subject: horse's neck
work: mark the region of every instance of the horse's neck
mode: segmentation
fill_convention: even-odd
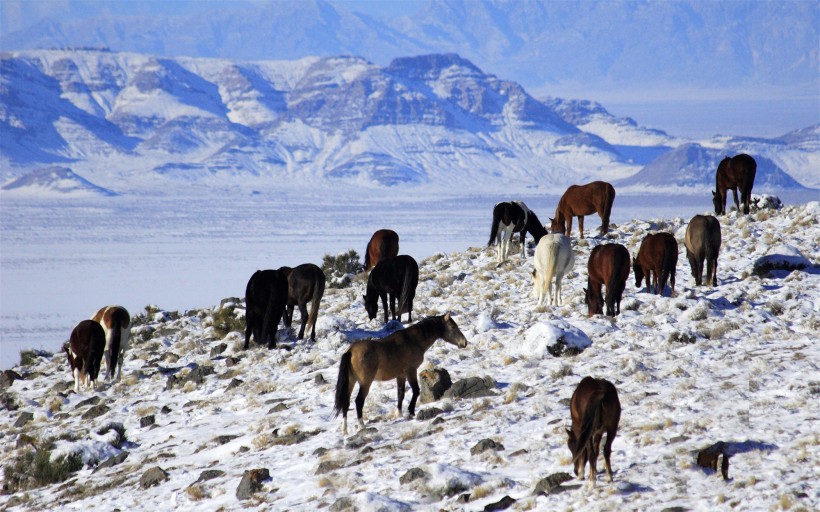
[[[425,352],[440,338],[443,333],[443,328],[435,323],[435,319],[431,319],[425,320],[415,325],[419,328],[420,335],[417,339],[419,345]]]

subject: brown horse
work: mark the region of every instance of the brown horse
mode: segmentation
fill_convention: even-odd
[[[601,286],[606,284],[606,293],[605,302],[607,316],[614,316],[620,313],[620,304],[629,274],[630,268],[630,256],[628,251],[623,245],[617,244],[598,245],[591,251],[588,262],[588,283],[585,292],[585,301],[588,307],[588,317],[597,314],[603,314],[604,299],[601,294]]]
[[[564,234],[570,236],[572,225],[572,217],[577,215],[580,234],[580,238],[584,239],[584,216],[597,213],[602,220],[602,225],[600,229],[601,234],[606,234],[609,228],[611,211],[615,196],[615,189],[611,184],[601,181],[597,181],[584,185],[573,185],[568,188],[558,202],[554,219],[551,219],[551,232]]]
[[[401,255],[396,257],[384,259],[374,267],[368,278],[365,295],[363,297],[366,310],[370,319],[374,320],[378,312],[378,299],[381,298],[382,305],[384,312],[384,323],[388,322],[387,298],[389,294],[392,319],[400,321],[403,313],[408,312],[408,321],[412,321],[413,302],[418,282],[419,270],[417,262],[410,255]],[[395,305],[398,300],[398,311]]]
[[[536,244],[548,233],[536,215],[520,200],[509,202],[501,202],[494,205],[490,237],[488,243],[489,247],[498,241],[497,252],[497,263],[503,263],[506,259],[509,251],[510,241],[514,233],[520,233],[521,253],[523,259],[526,255],[525,237],[527,232],[531,233]]]
[[[365,271],[369,271],[377,264],[385,258],[396,257],[399,251],[399,236],[395,231],[387,229],[382,229],[375,232],[372,236],[365,250],[365,256],[364,263]]]
[[[678,243],[672,234],[665,232],[658,233],[648,234],[642,241],[637,257],[633,259],[633,269],[636,281],[636,287],[640,288],[643,278],[646,277],[647,291],[651,294],[654,285],[654,293],[661,295],[666,286],[667,281],[671,279],[671,293],[674,293],[676,267],[678,259]]]
[[[268,349],[276,347],[276,333],[278,326],[288,302],[288,281],[284,274],[277,270],[258,270],[250,278],[246,287],[246,324],[244,349],[248,350],[251,334],[253,334],[256,343],[267,343]]]
[[[121,381],[122,369],[130,335],[130,316],[127,310],[120,306],[107,306],[100,309],[92,316],[91,320],[98,322],[104,330],[106,341],[104,356],[106,367],[106,380],[113,379],[116,370],[116,380]]]
[[[747,154],[740,154],[733,157],[725,157],[720,163],[716,171],[716,191],[712,191],[715,214],[719,215],[726,214],[727,191],[732,189],[735,206],[739,211],[740,207],[738,200],[738,188],[740,189],[744,215],[749,213],[749,205],[757,167],[755,159]]]
[[[287,305],[284,315],[284,322],[287,328],[292,325],[294,307],[298,305],[301,316],[301,326],[297,339],[303,339],[306,327],[310,329],[310,340],[315,342],[315,327],[318,316],[319,306],[325,290],[326,278],[323,272],[316,264],[306,263],[293,268],[281,266],[278,270],[286,276],[288,281],[288,298]],[[311,310],[308,316],[307,302],[311,302]]]
[[[417,375],[417,369],[423,362],[425,353],[439,337],[461,348],[466,347],[468,342],[449,313],[442,316],[429,317],[408,328],[397,331],[384,338],[361,340],[353,343],[341,359],[335,394],[334,414],[343,416],[343,433],[347,435],[347,415],[351,397],[355,384],[359,383],[359,392],[355,401],[357,416],[360,428],[364,428],[363,413],[363,406],[373,380],[382,381],[396,379],[398,394],[398,411],[401,415],[402,404],[405,393],[405,383],[409,382],[412,391],[412,395],[408,409],[410,416],[414,416],[416,402],[420,391]]]
[[[567,429],[568,439],[567,445],[572,453],[576,476],[583,481],[587,461],[590,465],[589,486],[594,486],[596,479],[598,455],[603,434],[606,433],[607,437],[603,450],[606,470],[609,480],[613,482],[613,476],[610,459],[612,443],[617,433],[621,411],[621,407],[615,386],[607,380],[594,378],[587,376],[579,383],[572,396],[570,406],[572,429]]]
[[[69,342],[64,348],[74,380],[74,392],[79,394],[80,386],[96,389],[96,383],[106,345],[106,337],[102,326],[94,320],[83,320],[72,331]]]
[[[687,228],[685,236],[685,245],[690,266],[697,286],[702,285],[703,281],[704,259],[707,264],[706,281],[711,282],[712,286],[717,286],[717,263],[721,242],[721,234],[719,221],[711,215],[696,215],[691,220]]]

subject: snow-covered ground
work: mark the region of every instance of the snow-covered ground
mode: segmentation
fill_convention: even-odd
[[[311,239],[275,215],[260,197],[258,211],[246,219],[240,205],[216,204],[204,222],[213,229],[177,234],[187,243],[176,245],[174,225],[191,226],[168,212],[155,212],[156,240],[145,230],[132,235],[156,250],[139,253],[144,282],[158,285],[154,297],[164,308],[165,287],[186,288],[184,280],[162,283],[206,261],[215,267],[190,283],[219,279],[229,266],[240,267],[234,277],[196,298],[204,309],[179,316],[156,312],[135,329],[122,383],[73,395],[64,356],[42,357],[16,371],[27,377],[6,390],[19,409],[0,416],[0,449],[4,466],[29,448],[18,438],[23,432],[38,442],[60,435],[53,454],[81,453],[87,465],[65,483],[0,497],[0,504],[21,510],[110,508],[145,511],[178,509],[341,510],[346,503],[361,510],[478,510],[507,496],[517,499],[512,510],[759,510],[817,510],[820,492],[814,483],[820,463],[817,411],[820,316],[820,277],[816,268],[759,277],[753,263],[782,245],[785,261],[803,256],[817,266],[820,253],[820,202],[720,218],[723,237],[716,288],[694,286],[681,240],[691,212],[709,212],[709,203],[668,204],[655,214],[623,219],[616,199],[616,228],[604,239],[573,240],[577,264],[564,283],[563,306],[536,306],[530,281],[531,255],[524,261],[516,254],[499,267],[494,250],[486,248],[489,198],[460,205],[441,201],[440,210],[473,212],[463,217],[439,219],[438,211],[415,211],[413,221],[367,211],[375,220],[365,224],[337,210],[338,237],[321,236],[309,259],[286,248]],[[320,254],[364,245],[363,230],[394,225],[401,234],[403,251],[416,255],[422,268],[413,319],[451,312],[470,343],[464,350],[438,341],[427,353],[423,368],[445,368],[454,380],[490,376],[497,384],[493,396],[474,399],[447,399],[418,408],[439,407],[443,412],[433,420],[395,418],[395,382],[374,383],[365,405],[366,432],[344,438],[331,411],[339,358],[353,339],[384,335],[399,325],[368,321],[361,299],[364,283],[358,279],[350,289],[328,290],[322,302],[315,344],[294,341],[292,333],[280,331],[281,342],[292,350],[241,349],[242,334],[233,331],[222,340],[209,325],[222,296],[241,296],[247,276],[254,268],[320,258]],[[645,233],[656,230],[672,231],[681,243],[674,296],[652,296],[629,280],[619,318],[587,317],[583,300],[588,252],[602,242],[621,242],[634,253]],[[564,430],[569,424],[568,398],[585,375],[605,378],[617,385],[623,412],[612,455],[615,483],[601,479],[593,491],[571,480],[558,495],[532,496],[537,482],[552,473],[572,471]],[[51,230],[42,243],[58,252],[92,237],[107,237],[122,262],[130,247],[123,235],[98,228],[70,230],[60,239]],[[732,454],[728,481],[695,466],[693,452],[722,440]],[[538,345],[554,342],[556,327],[584,333],[593,343],[578,356],[553,358]],[[268,468],[271,476],[249,501],[238,502],[235,494],[245,469]],[[17,237],[21,261],[40,253],[47,268],[62,266],[33,246],[33,238],[10,228],[4,215],[3,235]],[[112,434],[95,433],[111,421],[123,423],[128,441],[119,448],[112,447]],[[157,486],[142,489],[139,478],[154,465],[168,474]],[[183,377],[208,366],[203,380],[166,389],[169,375]],[[91,466],[124,450],[130,453],[123,463],[95,471]],[[505,448],[471,455],[471,448],[487,437]],[[103,414],[90,420],[84,399],[99,397]],[[531,204],[543,222],[552,213],[554,201]],[[104,206],[88,207],[87,215],[115,224]],[[232,228],[243,234],[217,247],[212,240]],[[428,477],[400,484],[401,476],[418,467]],[[177,249],[206,247],[211,254],[224,253],[221,260]],[[74,221],[42,208],[41,217],[77,226]],[[257,241],[262,226],[271,226],[270,246]],[[22,428],[12,426],[24,410],[34,417]],[[222,471],[210,480],[194,483],[206,469]],[[77,266],[86,270],[95,258],[78,254]],[[92,296],[95,307],[118,295]],[[600,224],[597,218],[588,218],[587,235]],[[148,415],[155,415],[155,426],[139,426]],[[228,348],[218,356],[211,350],[223,342]],[[66,301],[69,291],[59,291],[53,300]],[[441,250],[422,257],[431,245]],[[364,200],[352,211],[366,210]]]

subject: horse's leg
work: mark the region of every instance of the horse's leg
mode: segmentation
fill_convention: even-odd
[[[739,213],[741,211],[740,206],[740,204],[738,198],[738,192],[737,187],[733,187],[735,188],[732,188],[734,202],[737,209]]]
[[[406,373],[406,378],[410,385],[412,391],[412,395],[408,409],[409,414],[411,417],[415,415],[415,408],[420,391],[420,389],[417,378],[417,368],[411,368]]]
[[[248,307],[246,314],[246,322],[245,337],[244,350],[247,350],[249,347],[249,342],[252,330],[253,318],[252,311]]]
[[[397,396],[398,400],[397,404],[398,414],[401,418],[401,413],[403,400],[405,395],[405,387],[406,381],[405,377],[397,377],[396,381],[397,383]]]
[[[555,300],[554,304],[558,306],[562,305],[562,294],[561,296],[562,282],[563,274],[557,272],[555,279]]]
[[[571,215],[567,215],[565,220],[566,226],[566,236],[570,236],[572,225],[572,217]],[[583,232],[580,237],[583,238]]]
[[[108,382],[113,378],[114,374],[114,370],[111,366],[111,350],[110,348],[104,351],[104,358],[106,365],[106,371],[105,378]]]
[[[526,259],[525,239],[526,235],[526,229],[525,229],[521,231],[520,237],[521,251],[522,259]]]
[[[584,218],[583,214],[578,216],[578,221],[580,234],[580,238],[583,239],[584,237]]]
[[[383,308],[384,312],[384,324],[388,323],[389,319],[388,314],[387,293],[385,292],[381,292],[380,295]]]
[[[367,383],[360,382],[359,385],[360,386],[358,395],[357,396],[355,402],[357,414],[357,417],[360,429],[363,429],[365,426],[363,419],[363,407],[366,397],[369,392],[370,385],[372,384],[372,381]]]
[[[308,315],[307,311],[306,302],[300,302],[299,305],[301,324],[300,330],[297,339],[299,340],[303,339],[306,327],[308,320]],[[292,311],[293,305],[290,308],[291,322],[292,320]]]
[[[611,431],[607,431],[607,435],[603,451],[604,458],[606,471],[610,482],[613,482],[613,474],[610,460],[612,443],[614,439],[615,434]]]
[[[597,479],[597,463],[602,435],[604,433],[593,434],[592,444],[589,448],[589,459],[590,471],[589,482],[590,487],[594,487]]]
[[[390,296],[390,305],[391,309],[392,319],[395,320],[397,319],[396,312],[396,307],[398,300],[399,296],[396,294],[391,293]],[[399,320],[400,322],[400,317],[401,315],[399,312]]]

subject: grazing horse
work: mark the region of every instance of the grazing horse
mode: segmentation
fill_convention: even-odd
[[[542,237],[537,245],[534,256],[535,269],[533,273],[534,292],[539,305],[543,304],[545,295],[547,295],[550,305],[562,305],[561,286],[563,277],[572,270],[575,262],[575,256],[572,250],[570,240],[567,236],[560,234],[549,234]],[[555,285],[553,294],[553,278]]]
[[[721,234],[719,221],[711,215],[697,215],[692,218],[687,227],[685,237],[685,245],[690,266],[697,286],[703,285],[704,259],[706,262],[706,282],[711,282],[711,286],[717,286],[717,263],[721,242]]]
[[[276,348],[276,331],[285,309],[288,301],[288,280],[283,273],[277,270],[258,270],[252,275],[247,284],[246,291],[246,324],[244,349],[248,350],[251,334],[253,334],[256,343],[263,343],[267,342],[268,348]]]
[[[621,244],[606,244],[597,246],[591,251],[588,262],[588,283],[585,292],[585,301],[588,307],[588,317],[597,314],[603,314],[604,299],[601,294],[601,286],[606,284],[606,314],[611,317],[620,313],[620,304],[629,274],[631,259],[628,250]]]
[[[583,378],[572,395],[570,406],[572,429],[567,429],[568,439],[567,445],[572,453],[576,476],[583,481],[587,461],[590,465],[589,486],[594,486],[596,481],[597,463],[601,440],[605,432],[607,437],[603,450],[606,470],[610,483],[613,479],[610,458],[612,444],[618,430],[621,408],[616,388],[611,382],[603,379],[596,379],[588,376]]]
[[[116,380],[120,382],[124,360],[124,354],[127,349],[130,335],[130,315],[124,307],[111,305],[101,308],[92,316],[91,320],[98,322],[103,329],[106,341],[104,355],[106,366],[105,380],[113,379],[116,370]]]
[[[306,263],[293,268],[283,267],[277,269],[284,274],[288,281],[288,294],[287,307],[284,313],[284,322],[287,327],[291,327],[294,308],[295,304],[299,306],[301,317],[301,326],[297,339],[303,339],[306,328],[309,325],[311,341],[315,341],[315,327],[318,316],[319,305],[325,291],[326,278],[323,272],[316,264]],[[311,311],[308,317],[307,302],[311,302]]]
[[[716,171],[716,191],[712,191],[715,214],[719,215],[726,214],[727,191],[732,189],[735,206],[739,211],[740,207],[738,200],[738,188],[740,189],[744,215],[749,213],[749,205],[757,167],[755,159],[747,154],[740,154],[733,157],[725,157],[720,163]]]
[[[359,392],[355,400],[357,416],[360,428],[364,428],[363,413],[363,406],[373,380],[382,381],[396,379],[398,394],[398,411],[401,415],[402,404],[405,393],[405,383],[409,382],[412,391],[412,395],[408,409],[410,416],[414,416],[416,402],[420,391],[417,375],[417,369],[423,362],[425,353],[439,337],[461,348],[467,347],[468,342],[449,313],[442,316],[431,316],[405,329],[397,331],[382,339],[367,339],[354,342],[341,358],[335,394],[334,416],[343,415],[343,433],[347,435],[347,415],[351,397],[355,384],[359,383]]]
[[[396,305],[397,299],[399,304],[398,313],[399,322],[403,313],[407,312],[409,316],[408,321],[412,322],[413,301],[418,283],[419,269],[417,262],[411,256],[401,255],[396,257],[384,259],[374,267],[369,276],[365,295],[363,296],[366,310],[370,320],[375,319],[378,311],[378,301],[380,297],[384,311],[384,322],[388,323],[387,299],[390,295],[390,309],[392,313],[392,319],[397,319],[397,312]]]
[[[395,231],[387,229],[380,229],[373,234],[365,250],[364,264],[365,271],[370,271],[374,266],[385,258],[396,257],[399,251],[399,236]]]
[[[493,212],[493,218],[488,246],[492,245],[498,241],[497,252],[497,263],[505,262],[509,251],[510,240],[515,232],[520,233],[520,240],[523,259],[525,255],[525,237],[527,232],[532,234],[536,244],[547,232],[536,215],[521,201],[501,202],[495,205]]]
[[[600,229],[601,234],[606,234],[609,229],[611,211],[615,196],[615,189],[611,184],[601,181],[596,181],[585,185],[573,185],[568,188],[558,202],[554,219],[550,219],[551,223],[551,232],[564,234],[570,236],[572,225],[572,217],[577,215],[580,234],[580,238],[584,239],[584,216],[597,212],[602,221],[602,225]]]
[[[643,278],[646,277],[647,291],[651,294],[654,284],[654,294],[662,295],[668,281],[671,281],[671,293],[674,293],[676,267],[678,259],[678,245],[674,236],[666,232],[658,232],[660,233],[648,234],[642,241],[637,257],[633,259],[633,269],[636,280],[636,287],[640,288]]]
[[[69,342],[64,348],[74,380],[74,391],[78,394],[81,385],[85,387],[90,385],[91,389],[96,389],[96,383],[106,345],[106,336],[102,326],[94,320],[83,320],[72,331]]]

